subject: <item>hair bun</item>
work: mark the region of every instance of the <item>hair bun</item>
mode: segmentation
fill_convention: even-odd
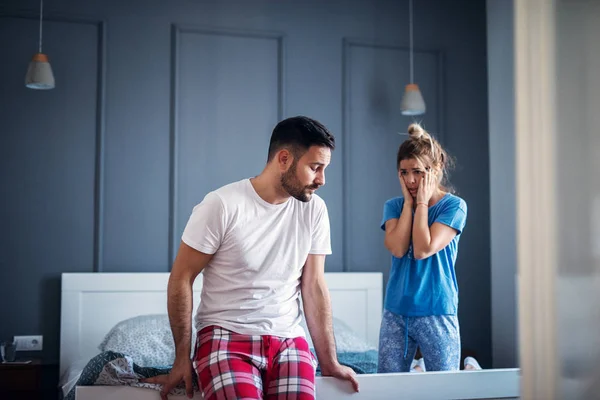
[[[409,125],[408,130],[408,135],[412,138],[418,139],[424,136],[425,132],[423,128],[417,123],[413,123]]]

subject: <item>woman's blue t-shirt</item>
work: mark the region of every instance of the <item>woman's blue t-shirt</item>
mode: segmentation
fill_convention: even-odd
[[[457,257],[459,240],[466,222],[467,206],[464,200],[457,196],[451,194],[447,194],[428,210],[428,225],[438,222],[454,228],[458,233],[447,246],[437,253],[423,260],[418,260],[413,257],[413,248],[411,239],[408,251],[403,257],[399,258],[392,256],[392,267],[386,290],[385,303],[385,308],[396,314],[406,316],[456,315],[458,306],[458,286],[454,267]],[[404,199],[400,196],[387,201],[384,206],[381,228],[385,230],[386,221],[399,218],[403,207]]]

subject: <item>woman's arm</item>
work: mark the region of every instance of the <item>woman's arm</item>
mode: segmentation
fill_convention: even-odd
[[[415,214],[412,232],[413,240],[413,251],[415,259],[425,259],[435,254],[447,246],[457,234],[457,230],[445,224],[438,222],[434,222],[430,228],[428,219],[429,202],[434,192],[437,190],[438,184],[435,172],[430,169],[425,175],[419,184]]]
[[[417,204],[417,208],[415,214],[412,232],[413,240],[413,251],[415,259],[425,259],[435,254],[447,246],[458,233],[455,229],[438,222],[433,223],[430,229],[428,225],[428,207],[423,204]]]
[[[399,218],[390,218],[385,223],[385,232],[384,245],[395,257],[400,258],[404,256],[408,250],[410,244],[413,213],[413,199],[404,182],[404,178],[400,175],[399,179],[403,196],[403,204]]]
[[[412,216],[412,202],[407,202],[405,199],[400,218],[387,220],[385,224],[385,237],[384,242],[385,246],[395,257],[400,258],[404,256],[408,250],[411,238]]]

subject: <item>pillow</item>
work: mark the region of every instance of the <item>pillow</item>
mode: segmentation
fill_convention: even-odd
[[[143,315],[130,318],[117,323],[108,333],[102,342],[99,346],[100,352],[111,351],[121,353],[130,356],[137,365],[144,367],[164,367],[173,365],[175,357],[175,348],[168,316],[167,314],[153,314],[151,315]],[[195,335],[194,329],[192,329],[192,344],[191,351],[194,352]]]
[[[377,348],[363,339],[345,323],[341,320],[333,316],[333,323],[334,335],[336,343],[336,348],[338,353],[355,352],[364,352],[372,350],[377,350]],[[305,321],[304,315],[301,324],[305,331],[306,337],[310,348],[314,350],[314,345]]]

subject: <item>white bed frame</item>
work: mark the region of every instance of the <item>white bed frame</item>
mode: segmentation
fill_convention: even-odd
[[[118,322],[137,315],[167,313],[166,291],[169,273],[63,273],[62,279],[60,354],[60,375],[72,364],[82,360],[88,360],[99,353],[98,346],[108,331]],[[466,372],[413,374],[375,374],[357,376],[361,386],[361,393],[353,394],[351,398],[373,400],[394,398],[445,399],[462,399],[517,398],[519,391],[519,374],[517,369]],[[344,322],[371,344],[377,345],[382,308],[382,273],[326,273],[326,279],[331,295],[333,314]],[[137,400],[160,399],[159,393],[154,390],[124,386],[76,387],[76,398],[83,400],[99,400],[122,399]],[[331,378],[317,377],[317,398],[333,400],[347,397],[351,393],[349,384]],[[200,275],[194,284],[194,313],[198,305],[202,284]],[[170,396],[170,399],[182,399],[186,397]],[[201,395],[196,393],[194,399],[201,399]]]

